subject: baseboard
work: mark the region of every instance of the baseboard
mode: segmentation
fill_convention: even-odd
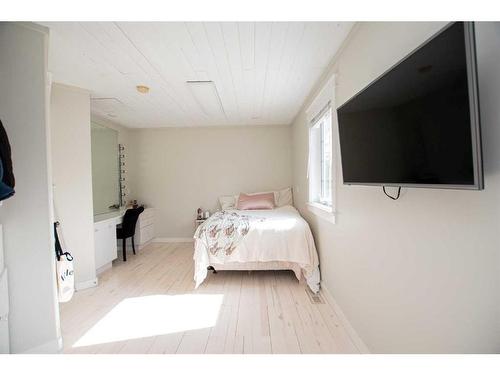
[[[333,297],[333,296],[326,287],[322,283],[321,288],[321,292],[327,301],[332,307],[337,315],[342,324],[346,330],[353,343],[357,348],[361,354],[370,354],[370,351],[366,345],[350,323],[340,307]]]
[[[110,262],[106,264],[96,270],[96,273],[98,276],[105,271],[111,268],[112,268],[112,262]]]
[[[78,283],[75,283],[75,290],[78,291],[90,288],[95,287],[98,285],[98,277],[94,278],[94,279]]]
[[[191,237],[159,237],[153,239],[152,242],[157,243],[184,243],[194,242],[194,239]]]
[[[135,247],[136,251],[139,251],[143,249],[148,245],[153,242],[154,242],[153,238],[152,240],[146,242],[142,244],[135,244]],[[132,245],[130,241],[127,241],[126,247],[127,251],[131,251],[133,250]],[[119,254],[122,249],[122,246],[118,246],[118,252]]]
[[[45,343],[22,352],[21,354],[57,354],[61,352],[63,347],[63,341],[62,337],[60,337],[56,339]]]

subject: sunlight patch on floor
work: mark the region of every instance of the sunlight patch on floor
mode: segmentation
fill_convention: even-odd
[[[119,341],[162,335],[178,332],[207,328],[215,326],[223,300],[223,294],[185,294],[183,295],[156,295],[137,297],[124,299],[99,321],[76,342],[73,347],[87,346]]]

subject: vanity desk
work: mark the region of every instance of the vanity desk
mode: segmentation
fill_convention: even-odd
[[[94,228],[95,258],[96,272],[99,274],[112,267],[112,263],[118,256],[118,245],[116,235],[116,226],[121,224],[126,209],[122,209],[94,216]],[[154,236],[154,208],[146,208],[140,216],[137,222],[134,238],[136,251],[140,250],[150,242]],[[130,242],[127,246],[127,250],[131,249]]]
[[[112,262],[122,254],[122,240],[118,244],[116,229],[117,225],[121,224],[126,211],[125,207],[128,195],[125,145],[119,143],[119,134],[116,130],[92,121],[91,128],[92,174],[92,184],[94,219],[94,241],[96,274],[99,274],[112,267]],[[134,236],[135,250],[140,250],[154,238],[154,208],[147,208],[139,215]],[[132,250],[131,241],[126,241],[128,250]],[[120,255],[117,254],[120,249]]]

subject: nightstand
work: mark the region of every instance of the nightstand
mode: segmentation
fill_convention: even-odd
[[[195,232],[197,228],[208,219],[195,219]]]

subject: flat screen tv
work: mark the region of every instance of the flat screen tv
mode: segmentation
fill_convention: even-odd
[[[482,160],[474,28],[474,23],[458,22],[450,24],[344,104],[337,109],[343,180],[345,184],[463,189],[483,189]]]

